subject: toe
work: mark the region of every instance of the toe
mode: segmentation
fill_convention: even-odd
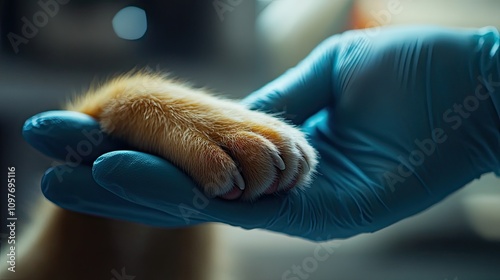
[[[240,198],[243,193],[243,191],[237,187],[235,186],[228,192],[227,193],[220,196],[222,199],[229,200],[235,200],[239,198]]]
[[[279,183],[279,178],[277,177],[271,185],[264,193],[267,194],[272,194],[278,191]]]

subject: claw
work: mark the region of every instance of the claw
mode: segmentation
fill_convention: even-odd
[[[310,171],[310,167],[306,160],[304,159],[306,158],[301,158],[300,161],[300,163],[303,169],[303,173],[305,174],[309,172]]]
[[[285,170],[285,164],[283,160],[280,155],[276,152],[275,152],[273,153],[272,154],[272,158],[274,165],[280,169],[281,171]]]
[[[233,177],[235,181],[236,186],[241,190],[244,190],[245,188],[245,182],[241,174],[237,171],[236,170],[233,174]]]

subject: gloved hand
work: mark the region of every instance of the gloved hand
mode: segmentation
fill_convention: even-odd
[[[253,203],[205,198],[190,178],[168,162],[155,156],[123,149],[123,145],[98,131],[99,125],[91,118],[81,114],[62,111],[42,113],[27,121],[23,130],[26,140],[45,154],[70,163],[49,169],[43,178],[42,187],[45,196],[59,206],[76,211],[159,226],[174,227],[210,222],[220,222],[249,229],[261,228],[318,241],[336,238],[346,238],[360,233],[376,231],[428,208],[482,174],[500,170],[500,37],[496,29],[455,30],[432,27],[400,27],[347,32],[330,38],[316,48],[303,62],[243,101],[249,108],[281,113],[308,133],[310,142],[320,153],[319,171],[310,188],[303,191],[263,198]]]

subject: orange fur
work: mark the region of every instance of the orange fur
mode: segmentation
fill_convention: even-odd
[[[195,89],[156,74],[135,73],[119,77],[77,99],[69,105],[68,109],[88,114],[99,120],[104,131],[125,140],[130,144],[141,150],[161,156],[177,165],[193,178],[209,196],[223,196],[238,187],[244,189],[241,198],[247,200],[253,200],[266,193],[288,189],[296,185],[303,186],[309,182],[317,164],[316,153],[308,144],[301,132],[292,126],[276,118],[260,112],[250,111],[238,103],[213,96],[201,89]],[[277,190],[269,190],[273,184],[277,184]]]
[[[65,210],[52,205],[46,199],[37,210],[33,217],[37,222],[26,229],[17,246],[16,273],[9,272],[3,257],[0,257],[0,279],[25,280],[62,280],[115,279],[114,269],[120,276],[123,268],[130,277],[125,279],[154,279],[189,280],[220,280],[223,273],[214,269],[222,264],[217,256],[223,245],[219,245],[214,235],[216,228],[212,225],[201,225],[187,228],[169,229],[156,228],[127,222],[86,215]]]
[[[241,197],[247,200],[255,199],[264,194],[308,184],[317,163],[315,150],[309,145],[300,131],[278,119],[262,113],[248,110],[237,103],[212,96],[203,90],[192,88],[159,75],[137,73],[119,77],[101,87],[91,90],[68,105],[67,109],[85,113],[99,120],[104,131],[127,141],[138,149],[162,156],[177,165],[190,175],[210,195],[224,195],[232,190],[235,184],[243,184],[245,188]],[[113,276],[110,271],[126,266],[127,270],[142,279],[171,279],[198,280],[221,279],[220,272],[210,271],[215,266],[213,228],[209,225],[178,229],[158,229],[74,213],[51,206],[45,206],[51,211],[38,218],[50,221],[41,228],[31,228],[37,233],[35,242],[27,249],[28,254],[20,258],[20,279],[109,279]],[[131,244],[136,244],[135,249],[131,249]]]

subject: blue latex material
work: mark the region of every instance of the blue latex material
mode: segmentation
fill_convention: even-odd
[[[252,203],[205,198],[191,179],[170,163],[158,157],[126,149],[123,145],[105,135],[94,136],[95,146],[87,135],[99,127],[95,121],[82,114],[60,111],[44,112],[26,121],[23,133],[27,141],[48,156],[68,161],[69,149],[84,151],[82,141],[89,141],[91,149],[82,156],[82,160],[49,169],[43,178],[42,187],[45,196],[59,206],[75,211],[159,226],[176,227],[209,222],[220,222],[249,229],[260,228],[318,241],[352,236],[361,233],[376,231],[428,208],[471,181],[488,172],[500,172],[500,36],[495,28],[469,29],[448,29],[431,26],[418,26],[352,31],[331,37],[316,48],[302,63],[242,101],[250,108],[274,113],[285,112],[284,116],[308,133],[310,143],[321,153],[319,172],[310,188],[305,191],[266,197]]]

